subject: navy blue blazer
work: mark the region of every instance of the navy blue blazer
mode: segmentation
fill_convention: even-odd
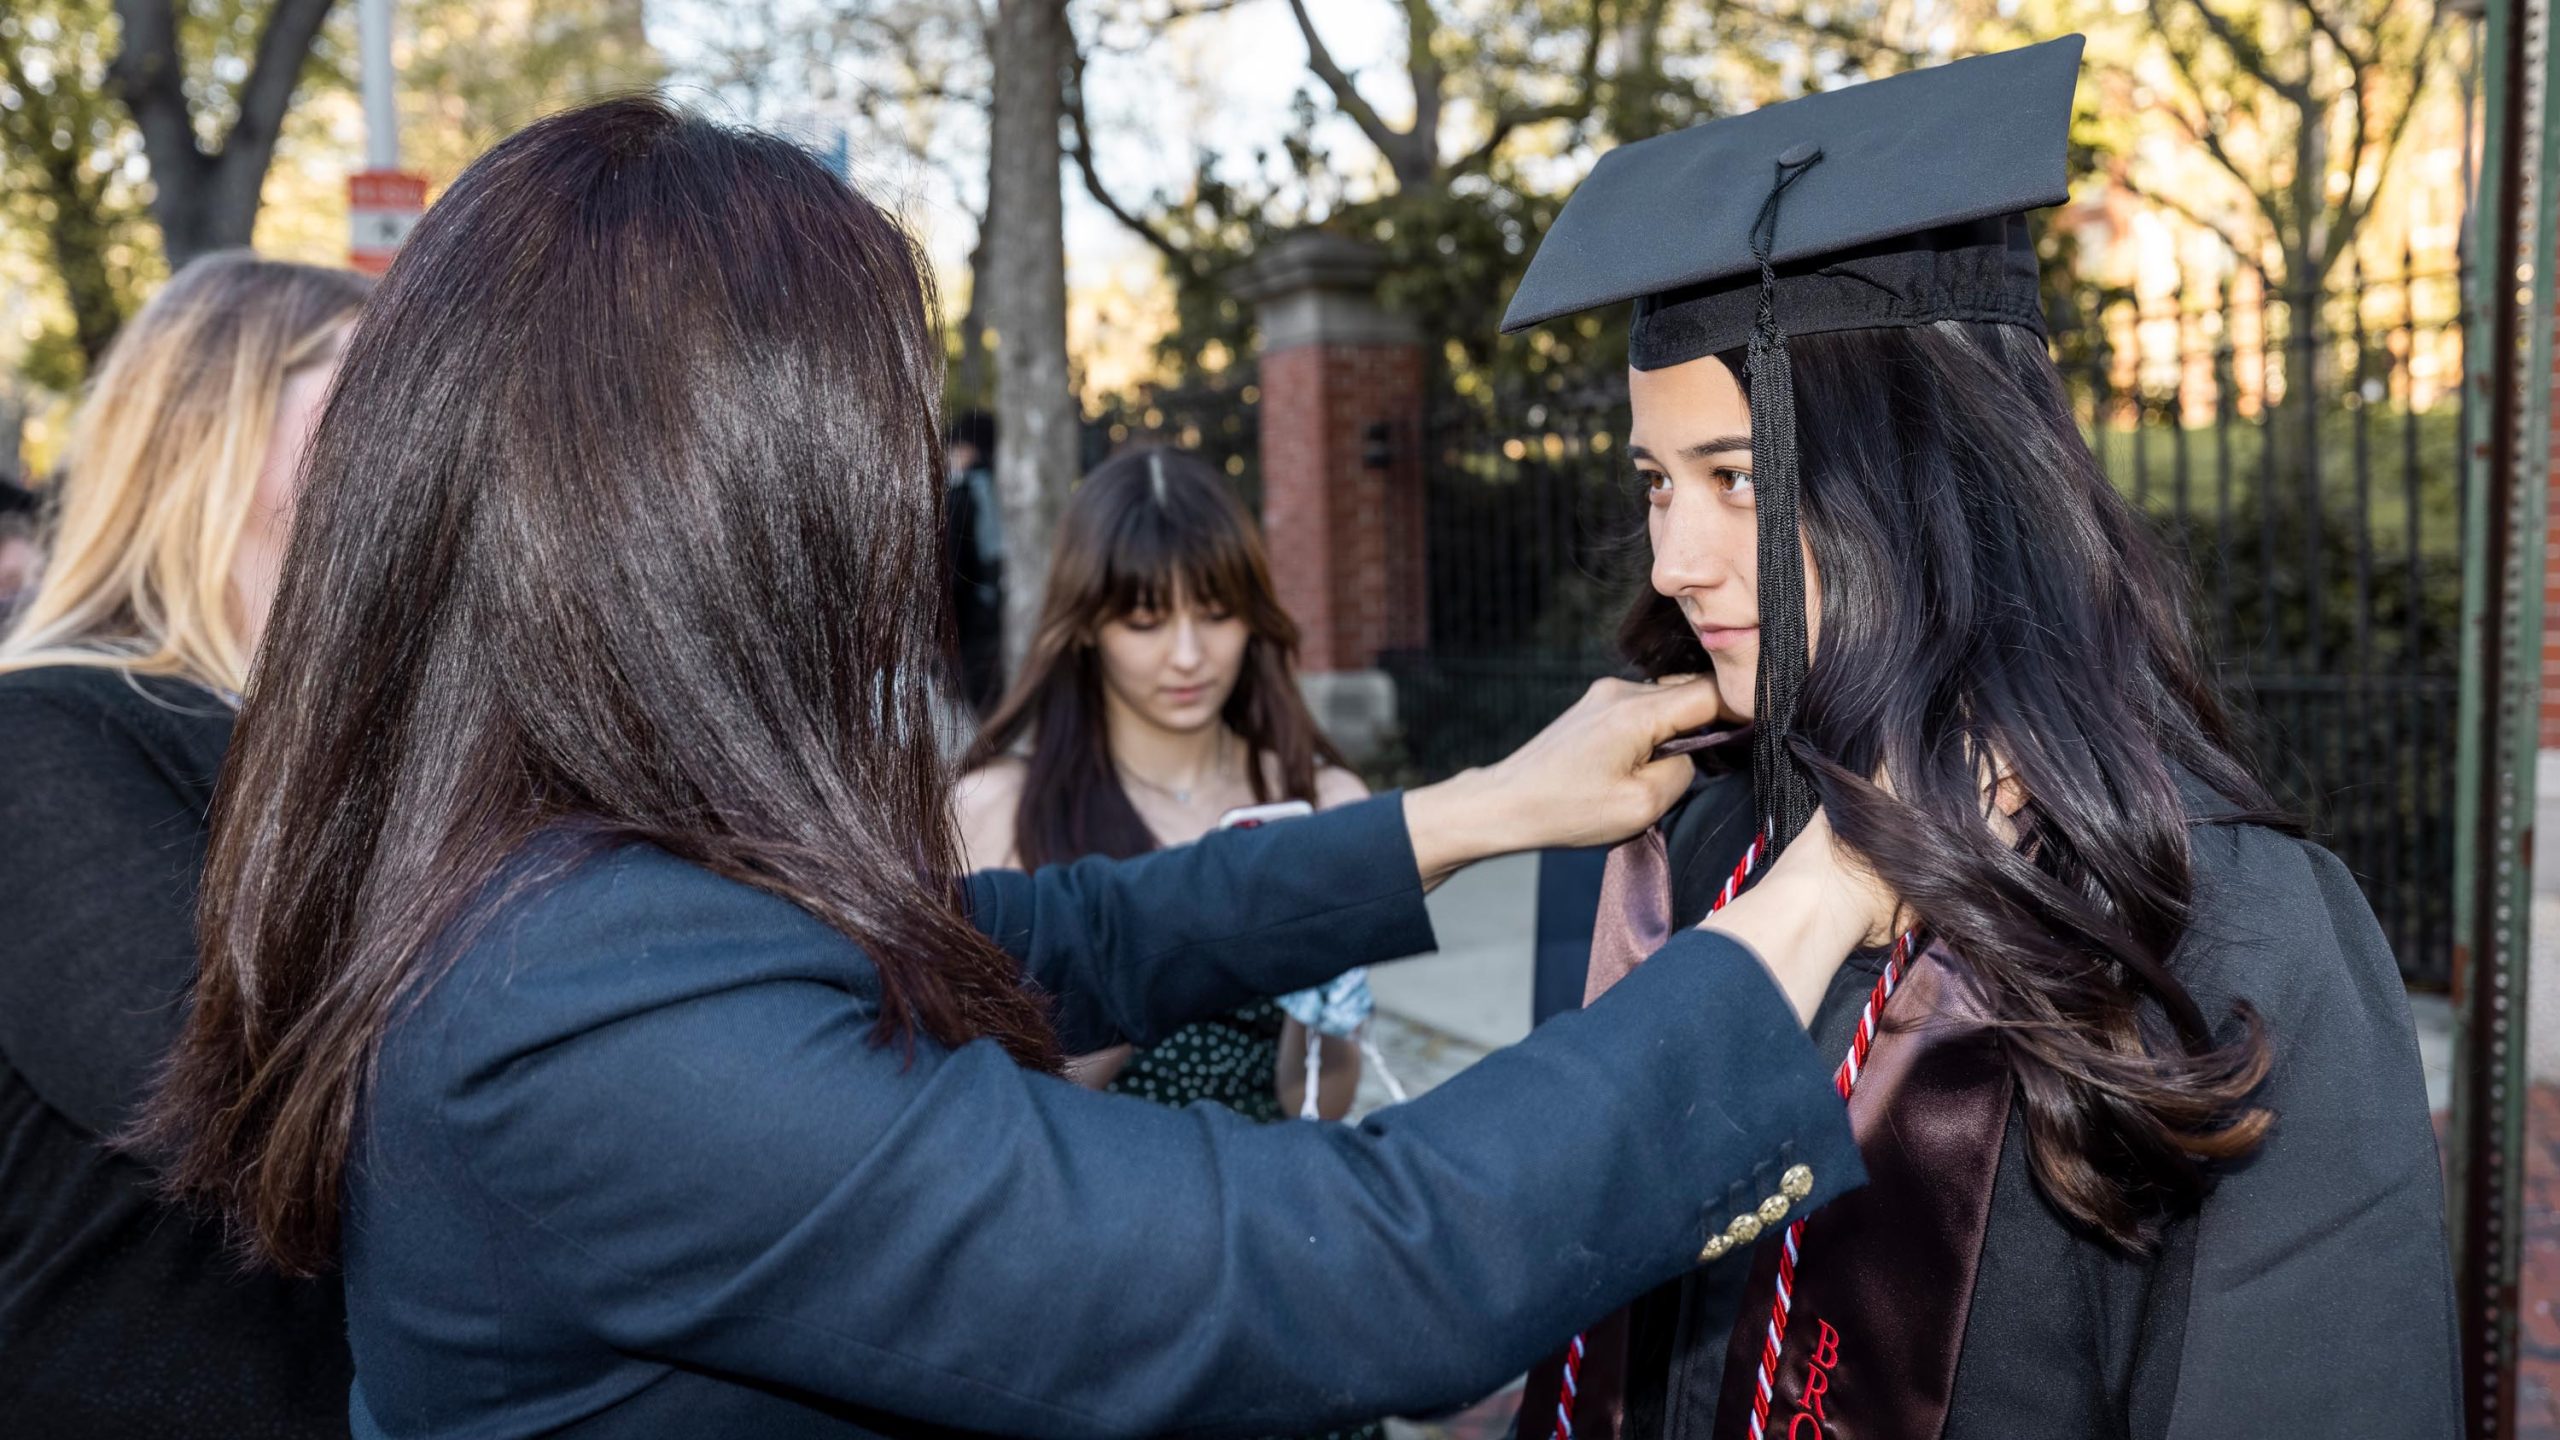
[[[1602,999],[1417,1099],[1361,1123],[1255,1125],[1212,1105],[1175,1111],[1018,1068],[996,1044],[876,1046],[876,973],[858,948],[796,907],[645,847],[625,845],[508,897],[460,939],[458,958],[386,1035],[348,1180],[345,1261],[359,1436],[722,1436],[1271,1434],[1452,1405],[1495,1388],[1573,1331],[1695,1265],[1703,1242],[1805,1165],[1816,1205],[1863,1178],[1841,1105],[1787,1001],[1749,952],[1721,936],[1689,932]],[[1319,816],[1133,859],[971,878],[973,917],[1050,994],[1069,1050],[1154,1040],[1188,1021],[1433,945],[1400,798],[1385,796]]]

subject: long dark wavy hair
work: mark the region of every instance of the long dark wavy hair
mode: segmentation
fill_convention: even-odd
[[[945,640],[942,583],[939,343],[916,249],[895,222],[795,146],[632,97],[564,113],[520,131],[469,168],[417,228],[355,331],[310,457],[281,588],[219,791],[202,907],[203,964],[189,1021],[139,1138],[174,1152],[170,1185],[218,1204],[255,1255],[298,1274],[335,1263],[341,1187],[371,1065],[404,1000],[428,984],[502,864],[540,835],[648,844],[800,906],[861,945],[879,971],[881,1041],[994,1039],[1028,1066],[1059,1063],[1042,1005],[959,908],[956,834],[929,696]]]
[[[2219,1035],[2169,964],[2191,919],[2190,784],[2213,792],[2225,817],[2283,824],[2236,754],[2232,730],[2193,645],[2182,576],[2095,465],[2043,344],[2010,326],[1949,323],[1804,336],[1790,341],[1803,471],[1803,523],[1821,578],[1820,644],[1802,695],[1794,744],[1838,833],[1960,958],[1992,1014],[2020,1088],[2035,1175],[2058,1208],[2127,1250],[2147,1248],[2161,1219],[2199,1197],[2214,1163],[2249,1153],[2270,1121],[2247,1101],[2270,1064],[2262,1021],[2243,1003]],[[1698,669],[1697,641],[1671,599],[1642,592],[1620,632],[1627,655],[1650,675]],[[2008,765],[2027,796],[2019,847],[2002,842],[1985,818],[1982,765]],[[1739,379],[1747,373],[1740,353],[1718,357]]]
[[[1298,690],[1293,669],[1299,631],[1275,595],[1259,530],[1215,470],[1195,456],[1172,449],[1140,449],[1119,455],[1091,472],[1072,495],[1059,520],[1040,620],[1020,673],[964,759],[964,768],[976,768],[1028,745],[1027,770],[1015,821],[1019,859],[1030,868],[1093,854],[1127,857],[1158,846],[1125,792],[1109,751],[1097,637],[1102,625],[1139,611],[1168,609],[1177,593],[1243,619],[1249,635],[1241,674],[1221,716],[1248,749],[1250,779],[1257,802],[1290,797],[1314,802],[1318,766],[1347,764],[1318,727]]]

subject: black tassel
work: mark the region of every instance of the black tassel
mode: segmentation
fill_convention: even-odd
[[[1799,523],[1798,452],[1791,369],[1786,340],[1775,313],[1776,273],[1771,261],[1781,198],[1792,183],[1821,159],[1821,152],[1800,147],[1778,160],[1778,176],[1755,221],[1750,244],[1761,271],[1759,304],[1747,353],[1757,535],[1759,642],[1753,742],[1754,797],[1771,839],[1766,860],[1775,858],[1807,822],[1816,804],[1811,778],[1788,746],[1798,702],[1809,667],[1809,633]]]

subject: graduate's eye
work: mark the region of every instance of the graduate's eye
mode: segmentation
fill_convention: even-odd
[[[1637,469],[1636,476],[1639,487],[1649,502],[1656,505],[1667,503],[1671,490],[1671,478],[1668,473],[1660,470]]]
[[[1142,632],[1152,631],[1164,623],[1161,614],[1153,609],[1137,609],[1129,612],[1120,617],[1120,623],[1131,630]]]
[[[1749,499],[1753,493],[1753,475],[1749,470],[1728,467],[1715,470],[1712,476],[1720,492],[1730,497]]]
[[[1222,624],[1234,618],[1234,612],[1226,608],[1213,606],[1203,608],[1197,612],[1198,620],[1204,624]]]

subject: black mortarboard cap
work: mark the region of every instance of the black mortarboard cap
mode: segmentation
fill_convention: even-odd
[[[2083,40],[2075,36],[1833,90],[1620,147],[1603,155],[1548,230],[1504,316],[1505,333],[1603,305],[1634,301],[1629,363],[1649,371],[1744,347],[1747,355],[1758,515],[1761,642],[1753,752],[1758,804],[1777,847],[1793,837],[1812,810],[1811,784],[1786,744],[1809,659],[1797,518],[1796,431],[1787,335],[1976,320],[2042,330],[2037,264],[2022,215],[2067,199],[2067,140]]]

